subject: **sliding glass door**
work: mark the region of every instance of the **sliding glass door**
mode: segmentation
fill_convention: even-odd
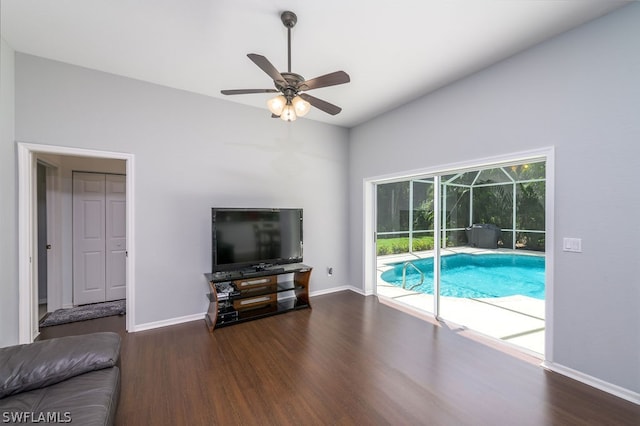
[[[434,178],[422,178],[377,184],[376,201],[377,208],[376,217],[377,294],[386,297],[401,301],[408,306],[427,312],[433,313],[433,273],[429,263],[433,265],[433,251],[435,243],[434,224]]]
[[[431,176],[419,176],[392,182],[379,182],[376,187],[377,211],[376,246],[377,294],[410,308],[429,313],[448,321],[524,347],[536,353],[544,353],[545,238],[545,161],[533,161],[525,163],[504,164]]]

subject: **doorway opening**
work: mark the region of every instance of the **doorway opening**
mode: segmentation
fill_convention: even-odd
[[[134,331],[135,317],[134,305],[135,285],[135,250],[133,213],[134,209],[133,164],[134,156],[130,154],[45,145],[18,143],[19,225],[19,335],[20,343],[29,343],[38,336],[40,315],[39,310],[43,286],[39,288],[40,269],[46,268],[47,293],[46,304],[48,312],[74,306],[72,282],[72,203],[72,170],[112,172],[114,166],[125,181],[121,184],[126,187],[125,207],[119,211],[124,224],[122,230],[126,239],[124,270],[119,270],[126,283],[126,331]],[[38,165],[42,166],[39,173],[47,175],[43,182],[46,187],[45,210],[38,200]],[[44,229],[38,225],[38,210],[46,211],[46,241],[38,242],[38,237],[43,235]],[[42,256],[46,256],[46,265],[38,262]]]

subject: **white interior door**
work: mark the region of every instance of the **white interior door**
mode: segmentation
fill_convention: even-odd
[[[105,269],[106,252],[105,223],[105,174],[73,173],[73,273],[74,305],[102,302],[105,301],[105,284],[106,280]]]
[[[106,280],[105,301],[123,299],[126,297],[126,177],[122,175],[106,175],[105,184],[106,182]]]
[[[75,172],[73,176],[73,271],[74,305],[93,303],[126,298],[126,190],[126,176]]]

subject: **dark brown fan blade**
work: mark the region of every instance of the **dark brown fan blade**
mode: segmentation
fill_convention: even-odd
[[[251,94],[258,93],[275,93],[279,91],[275,89],[235,89],[233,90],[221,90],[221,93],[225,95]]]
[[[308,102],[313,106],[331,115],[335,115],[341,112],[341,108],[337,106],[320,99],[312,96],[305,93],[300,93],[299,96]]]
[[[300,84],[299,90],[310,90],[325,87],[342,84],[350,82],[350,77],[346,72],[342,71],[337,71],[332,73],[328,74],[308,80],[307,80]]]
[[[284,78],[280,73],[270,62],[267,58],[261,55],[257,54],[248,54],[247,56],[259,67],[266,73],[275,81],[282,82],[280,83],[286,84],[286,80]]]

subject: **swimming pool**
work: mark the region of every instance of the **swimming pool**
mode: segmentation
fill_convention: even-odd
[[[455,254],[442,257],[440,295],[445,296],[464,298],[490,298],[522,295],[543,300],[545,292],[545,260],[543,256],[535,256],[511,254]],[[424,273],[424,281],[422,285],[416,286],[420,281],[420,273],[410,266],[406,269],[406,288],[423,293],[433,294],[433,257],[411,261],[414,265]],[[404,262],[390,264],[394,267],[382,273],[381,278],[386,282],[401,287]]]

